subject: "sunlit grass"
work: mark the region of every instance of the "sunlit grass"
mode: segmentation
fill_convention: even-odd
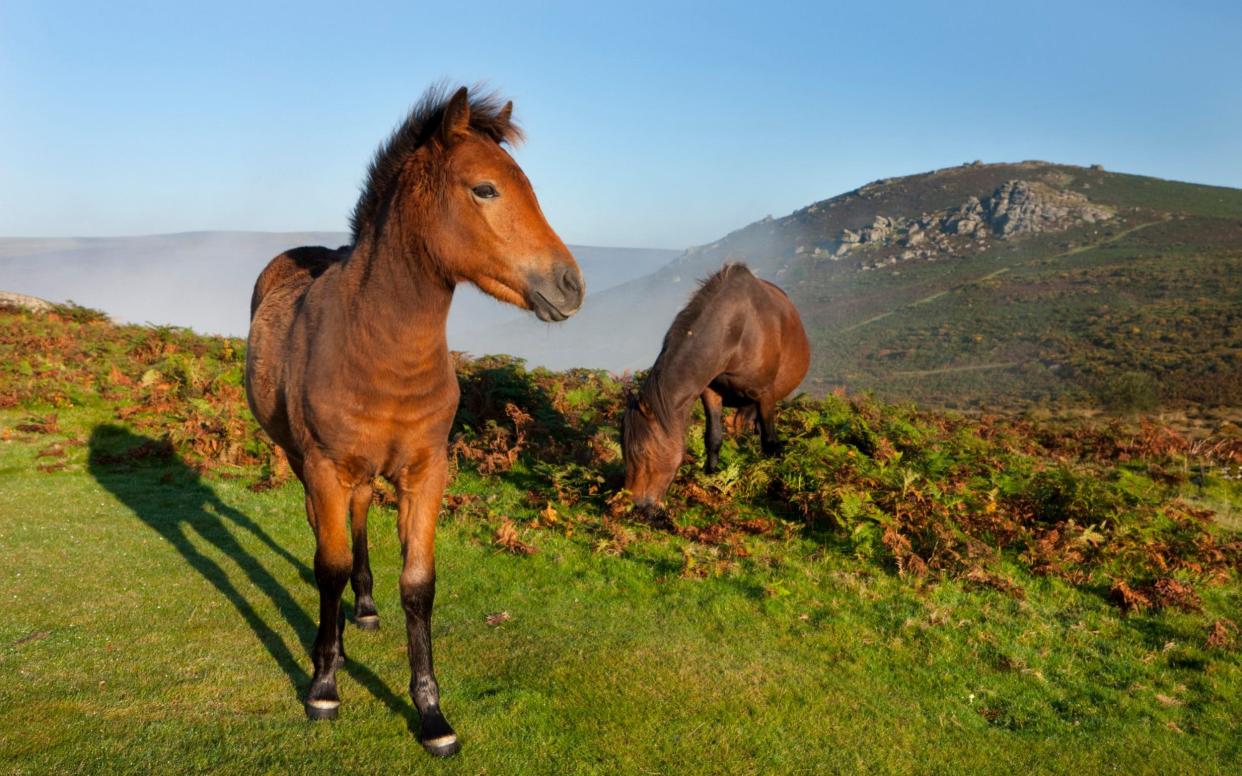
[[[37,442],[0,442],[0,548],[11,560],[0,631],[5,674],[0,746],[6,769],[22,772],[217,770],[229,772],[293,772],[319,770],[499,773],[694,773],[1008,771],[1228,772],[1237,761],[1242,668],[1237,651],[1205,648],[1202,619],[1174,612],[1124,617],[1098,593],[1009,570],[1025,587],[1025,599],[953,582],[914,585],[830,542],[800,536],[751,538],[748,558],[706,578],[687,578],[681,544],[635,526],[635,539],[619,557],[556,531],[527,531],[538,553],[517,557],[494,546],[495,518],[531,512],[511,485],[462,476],[453,490],[479,495],[491,511],[445,512],[438,538],[437,665],[448,711],[466,746],[449,764],[429,762],[409,733],[408,677],[396,589],[397,549],[391,511],[376,509],[371,536],[382,631],[345,633],[350,662],[342,672],[343,717],[335,723],[307,723],[301,708],[317,598],[306,574],[312,546],[296,485],[253,494],[242,480],[202,479],[177,462],[101,468],[88,462],[85,448],[71,448],[64,472],[35,472]],[[1242,596],[1235,583],[1208,591],[1208,606],[1239,618]],[[70,436],[95,425],[97,415],[69,411],[60,420]],[[502,610],[511,618],[491,627],[484,618]]]

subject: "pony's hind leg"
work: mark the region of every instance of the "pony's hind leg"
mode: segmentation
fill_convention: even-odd
[[[352,540],[353,567],[350,581],[355,597],[355,622],[361,630],[376,630],[379,626],[378,611],[372,596],[373,586],[373,579],[369,561],[369,553],[367,533],[367,516],[373,490],[372,484],[368,482],[356,487],[351,495],[350,517]]]
[[[729,425],[730,433],[734,436],[739,436],[750,431],[756,427],[757,404],[747,404],[747,405],[737,408],[732,415]]]
[[[757,422],[760,434],[761,448],[764,455],[771,456],[779,454],[782,448],[781,443],[776,434],[775,411],[776,401],[769,396],[761,396],[757,403]]]
[[[407,467],[398,480],[398,528],[404,561],[399,583],[401,601],[406,617],[409,662],[411,670],[410,695],[420,715],[419,741],[429,753],[439,756],[453,755],[461,748],[457,736],[441,712],[438,684],[434,674],[430,625],[435,593],[434,546],[435,525],[447,477],[447,457],[442,449],[427,452],[422,461]]]
[[[335,672],[344,659],[341,612],[341,596],[351,571],[352,560],[345,526],[349,492],[341,483],[335,467],[330,461],[323,460],[306,466],[306,480],[308,517],[316,533],[316,550],[314,558],[314,572],[320,596],[320,619],[317,633],[311,652],[314,671],[305,706],[310,719],[334,719],[337,715],[340,704]]]
[[[701,395],[705,416],[705,433],[704,437],[705,451],[705,461],[704,468],[705,472],[710,474],[719,470],[719,454],[723,439],[723,427],[722,414],[723,404],[721,395],[710,388],[706,388]]]

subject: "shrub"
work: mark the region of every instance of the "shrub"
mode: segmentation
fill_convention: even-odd
[[[1104,380],[1097,391],[1097,397],[1101,405],[1108,411],[1129,413],[1152,410],[1157,406],[1159,399],[1159,387],[1155,378],[1148,373],[1130,371]]]

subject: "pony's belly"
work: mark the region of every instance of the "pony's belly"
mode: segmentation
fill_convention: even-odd
[[[751,385],[745,380],[733,375],[720,375],[710,383],[709,387],[721,396],[722,404],[726,407],[735,408],[748,406],[756,401],[757,393]]]

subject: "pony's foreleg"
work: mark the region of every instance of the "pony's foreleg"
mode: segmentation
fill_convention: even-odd
[[[361,630],[374,630],[379,628],[378,611],[372,596],[373,588],[373,579],[369,561],[369,552],[367,534],[367,516],[373,490],[372,484],[368,482],[356,487],[352,494],[350,504],[350,519],[352,538],[353,568],[350,580],[355,597],[355,622]]]
[[[776,400],[769,395],[765,395],[760,397],[757,403],[757,421],[760,434],[761,448],[764,455],[771,456],[778,454],[782,447],[776,433],[775,414]]]
[[[710,388],[706,388],[701,395],[705,416],[705,432],[704,436],[705,452],[705,461],[704,468],[705,472],[710,474],[719,470],[719,452],[723,441],[722,400],[721,395]]]
[[[458,738],[441,711],[438,684],[434,674],[431,638],[431,617],[435,594],[434,537],[436,521],[447,477],[447,452],[442,448],[427,454],[425,459],[407,467],[398,480],[398,528],[404,561],[399,583],[401,601],[406,617],[409,662],[411,670],[410,695],[420,715],[419,741],[432,755],[447,756],[460,750]]]
[[[305,472],[308,518],[316,534],[316,550],[314,558],[314,572],[320,596],[320,622],[311,654],[314,671],[306,702],[307,715],[313,719],[331,719],[337,716],[340,703],[334,671],[344,658],[341,630],[342,625],[340,608],[341,596],[350,574],[352,562],[346,526],[349,491],[341,482],[335,467],[330,461],[322,460],[306,465]]]

